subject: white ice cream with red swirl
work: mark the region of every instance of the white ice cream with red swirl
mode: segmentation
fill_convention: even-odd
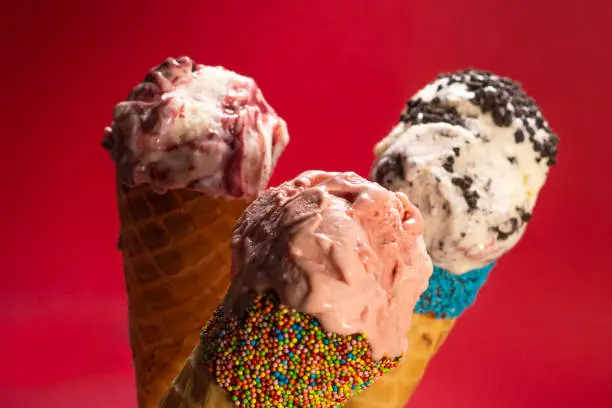
[[[487,265],[515,246],[523,234],[551,165],[556,163],[558,137],[551,131],[534,101],[525,94],[516,82],[486,72],[467,70],[451,74],[444,74],[410,99],[398,125],[375,148],[376,159],[371,174],[371,178],[392,190],[404,192],[419,209],[424,217],[424,238],[434,264],[454,274],[460,274]]]
[[[267,184],[278,159],[289,141],[286,124],[266,101],[254,80],[223,68],[196,64],[188,56],[175,59],[169,59],[151,70],[143,82],[134,88],[127,100],[115,106],[112,125],[105,130],[104,144],[116,163],[120,179],[129,186],[148,184],[153,190],[162,193],[170,189],[185,188],[203,192],[213,197],[238,198],[251,198],[257,195]]]

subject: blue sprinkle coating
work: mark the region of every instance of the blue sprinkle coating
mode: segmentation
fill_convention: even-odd
[[[416,305],[415,312],[419,314],[431,315],[437,318],[454,318],[460,316],[474,301],[480,289],[486,280],[495,263],[494,262],[484,267],[472,270],[464,274],[458,275],[452,274],[441,268],[434,266],[434,270],[429,282],[428,288],[421,296]]]

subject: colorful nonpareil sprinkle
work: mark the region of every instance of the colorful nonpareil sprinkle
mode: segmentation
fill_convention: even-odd
[[[214,317],[203,327],[202,336],[203,355],[219,386],[225,390],[234,404],[240,407],[299,407],[322,408],[339,407],[350,398],[365,389],[380,376],[399,364],[401,358],[374,360],[365,335],[342,336],[326,331],[314,317],[288,308],[281,304],[275,295],[269,293],[263,296],[255,296],[242,319],[225,313],[219,308]]]
[[[459,317],[467,308],[473,304],[479,291],[486,281],[491,270],[493,269],[495,262],[484,267],[472,270],[464,274],[458,275],[452,274],[445,270],[436,266],[430,279],[428,288],[421,296],[415,307],[415,312],[421,314],[430,315],[438,318],[447,319]]]

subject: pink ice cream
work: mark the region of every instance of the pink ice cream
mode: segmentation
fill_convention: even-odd
[[[244,198],[254,197],[264,188],[278,159],[289,140],[286,124],[265,100],[254,80],[223,68],[195,64],[188,56],[177,59],[169,59],[151,70],[143,82],[134,88],[126,102],[119,103],[114,110],[114,122],[106,130],[103,145],[109,150],[117,165],[119,176],[126,185],[133,186],[149,183],[153,190],[162,193],[169,189],[186,188],[201,191],[213,197]]]
[[[399,356],[407,350],[406,334],[410,324],[410,318],[418,298],[427,287],[432,270],[432,262],[426,251],[422,233],[422,218],[418,209],[411,204],[403,193],[394,193],[353,173],[329,173],[311,170],[276,188],[269,189],[250,205],[235,227],[232,242],[234,252],[233,271],[235,278],[229,293],[226,309],[238,312],[248,295],[274,290],[285,305],[316,317],[327,330],[342,335],[364,333],[371,346],[375,358]]]

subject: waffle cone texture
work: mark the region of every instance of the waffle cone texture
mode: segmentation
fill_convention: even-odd
[[[120,218],[119,248],[122,252],[124,272],[128,301],[130,343],[133,355],[139,408],[155,408],[199,341],[201,324],[209,319],[229,286],[231,257],[230,240],[233,226],[249,203],[241,200],[212,199],[201,193],[185,190],[175,190],[159,195],[145,186],[129,188],[117,182],[117,195]]]

